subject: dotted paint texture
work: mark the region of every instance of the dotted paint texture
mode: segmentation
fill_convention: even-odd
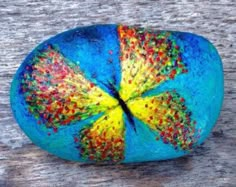
[[[180,79],[195,70],[190,63],[194,57],[186,58],[186,47],[183,35],[189,38],[188,34],[173,32],[163,31],[155,32],[139,28],[120,25],[111,25],[109,26],[94,26],[65,32],[45,42],[29,55],[19,70],[13,82],[11,95],[12,107],[16,117],[23,130],[36,144],[54,154],[70,160],[87,161],[128,162],[137,161],[158,160],[177,157],[189,153],[201,138],[201,133],[205,130],[201,119],[191,104],[190,95],[194,90],[183,92],[175,81],[180,76],[179,86],[184,82]],[[220,61],[215,49],[208,42],[207,50],[213,60]],[[145,158],[145,146],[155,151],[153,155]],[[218,108],[220,108],[222,95],[218,95]],[[212,117],[211,128],[217,115]],[[214,77],[209,76],[210,80],[214,83]],[[220,66],[215,68],[220,73]],[[161,154],[165,149],[168,154]],[[68,47],[69,43],[73,47]]]

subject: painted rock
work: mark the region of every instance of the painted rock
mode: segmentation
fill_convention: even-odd
[[[223,98],[223,74],[221,60],[215,48],[208,40],[194,34],[170,31],[151,31],[146,29],[120,25],[95,25],[91,26],[73,29],[57,35],[43,42],[30,53],[18,69],[11,86],[11,106],[15,117],[21,128],[34,143],[43,149],[62,158],[76,161],[89,162],[121,162],[125,163],[167,159],[179,157],[190,153],[193,148],[200,144],[206,139],[214,125],[220,112]]]

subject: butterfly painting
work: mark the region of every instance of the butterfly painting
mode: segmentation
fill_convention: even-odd
[[[134,136],[139,136],[142,132],[136,128],[147,128],[149,132],[153,135],[153,141],[160,142],[167,145],[175,151],[190,152],[198,139],[196,126],[197,120],[192,116],[192,112],[186,104],[186,98],[174,88],[166,89],[155,94],[151,94],[152,90],[156,90],[164,84],[173,82],[178,76],[182,76],[189,73],[188,65],[183,59],[183,53],[185,49],[177,43],[175,38],[172,33],[167,31],[153,32],[140,28],[117,25],[117,40],[119,40],[119,52],[112,49],[105,51],[106,55],[106,63],[110,66],[119,68],[109,71],[109,79],[102,80],[96,72],[100,68],[98,59],[94,55],[94,70],[86,71],[79,61],[75,61],[67,57],[62,51],[58,45],[50,43],[33,55],[30,62],[21,74],[19,91],[22,95],[28,113],[32,115],[38,127],[48,130],[47,136],[51,137],[67,128],[77,125],[81,127],[67,135],[72,140],[70,144],[76,149],[78,157],[84,161],[94,161],[121,162],[126,159],[127,137],[132,135],[127,133],[128,127]],[[113,56],[118,56],[118,62],[114,61]],[[91,41],[96,43],[96,38],[91,38]],[[82,33],[76,33],[79,37]],[[78,125],[82,121],[84,125]]]

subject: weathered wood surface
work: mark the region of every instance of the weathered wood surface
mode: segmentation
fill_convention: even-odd
[[[0,7],[0,97],[0,186],[20,187],[37,186],[133,186],[207,186],[236,186],[236,44],[236,0],[201,1],[195,2],[191,0],[187,1],[134,1],[107,1],[103,0],[99,1],[86,0],[76,1],[69,0],[65,1],[54,0],[50,1],[42,0],[0,0]],[[215,44],[222,58],[224,64],[225,86],[225,98],[223,108],[219,119],[209,139],[191,155],[183,158],[168,161],[123,165],[87,165],[66,161],[49,154],[35,146],[21,131],[12,116],[9,103],[9,90],[12,77],[21,62],[27,54],[35,45],[51,36],[68,29],[78,26],[95,24],[98,23],[120,23],[154,28],[194,32],[205,36]]]

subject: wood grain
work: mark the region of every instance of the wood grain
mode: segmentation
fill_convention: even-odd
[[[18,187],[39,186],[64,186],[68,187],[79,186],[165,186],[197,187],[201,186],[212,187],[218,186],[231,187],[236,186],[236,49],[236,0],[196,1],[191,0],[155,1],[147,1],[129,0],[123,1],[103,0],[97,1],[87,0],[75,1],[69,0],[65,1],[53,0],[49,1],[43,0],[0,0],[0,87],[0,174],[0,186]],[[205,143],[189,156],[178,159],[166,161],[124,165],[88,165],[66,161],[49,154],[35,146],[21,131],[13,118],[9,103],[9,90],[12,77],[26,55],[31,50],[40,42],[58,33],[78,26],[95,24],[100,23],[120,23],[148,27],[156,29],[175,30],[193,32],[207,37],[217,48],[223,60],[225,81],[225,99],[219,120],[210,137]]]

